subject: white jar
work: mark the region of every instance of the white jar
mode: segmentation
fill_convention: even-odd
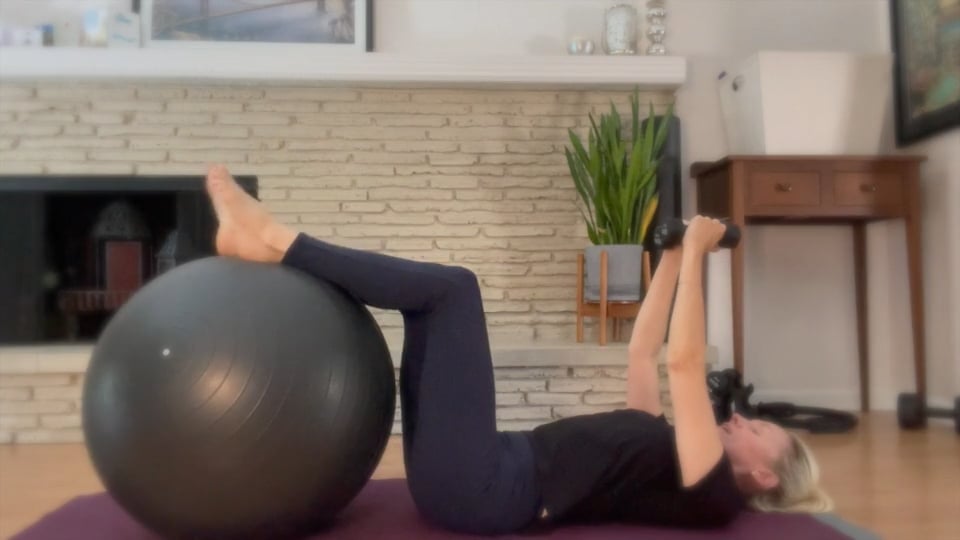
[[[637,53],[638,31],[638,12],[633,6],[626,4],[619,4],[608,9],[605,14],[603,38],[603,46],[607,55],[633,55]]]

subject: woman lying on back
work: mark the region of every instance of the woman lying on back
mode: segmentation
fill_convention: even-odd
[[[817,467],[809,450],[796,438],[773,424],[737,417],[717,427],[706,387],[702,268],[705,255],[716,249],[725,227],[715,220],[697,217],[689,224],[682,246],[665,252],[638,316],[630,341],[626,409],[562,419],[522,433],[497,431],[494,377],[483,308],[477,277],[465,268],[413,261],[347,248],[301,234],[273,219],[259,203],[240,189],[223,167],[213,167],[208,176],[208,189],[219,220],[217,247],[221,255],[288,266],[337,285],[367,305],[401,312],[405,331],[400,381],[405,466],[411,494],[420,513],[431,522],[452,531],[480,534],[503,534],[562,523],[623,521],[685,527],[717,527],[732,521],[742,509],[815,511],[828,509],[829,501],[817,486]],[[661,414],[656,361],[665,338],[675,288],[677,293],[670,326],[667,364],[675,421],[672,427]]]

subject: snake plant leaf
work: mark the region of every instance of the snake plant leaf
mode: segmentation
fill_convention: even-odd
[[[660,123],[660,128],[655,137],[654,146],[654,153],[659,154],[668,133],[668,123],[673,114],[673,104],[670,104],[663,118]],[[652,103],[650,106],[650,117],[654,119],[654,113]]]
[[[647,205],[643,214],[641,223],[639,229],[639,235],[638,242],[642,242],[647,236],[648,230],[655,216],[659,203],[659,194],[655,193]]]
[[[630,214],[626,224],[627,228],[623,232],[624,235],[631,238],[636,236],[630,232],[636,230],[638,216],[644,212],[642,204],[644,201],[640,198],[643,188],[643,159],[642,150],[640,145],[634,144],[626,176],[627,183],[623,199],[624,203],[623,210],[624,214]]]
[[[609,112],[596,115],[588,114],[589,124],[585,136],[581,137],[571,129],[567,131],[571,143],[565,150],[566,161],[580,202],[577,207],[585,221],[589,238],[595,245],[608,244],[639,243],[643,241],[655,215],[660,200],[657,195],[656,172],[659,165],[661,149],[666,139],[672,107],[668,109],[666,119],[657,119],[651,103],[647,124],[641,127],[639,115],[639,89],[635,88],[630,100],[629,117],[622,117],[615,103],[611,100]],[[630,126],[625,126],[625,121],[630,121]]]
[[[578,209],[586,222],[589,238],[593,241],[598,238],[596,231],[596,224],[594,219],[593,198],[593,188],[589,177],[583,165],[569,149],[565,149],[566,158],[578,193],[586,209],[578,205]]]

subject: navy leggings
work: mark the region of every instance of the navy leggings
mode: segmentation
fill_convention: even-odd
[[[337,246],[300,234],[284,257],[283,263],[341,287],[363,304],[402,312],[405,332],[400,377],[404,456],[408,484],[415,504],[426,519],[451,531],[477,534],[498,534],[520,530],[535,520],[540,500],[531,445],[523,432],[497,432],[493,370],[484,313],[476,276],[465,268],[409,260]]]

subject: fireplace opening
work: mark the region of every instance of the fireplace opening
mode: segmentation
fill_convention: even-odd
[[[203,191],[203,177],[16,177],[0,177],[0,251],[5,261],[0,270],[0,344],[94,342],[112,315],[141,287],[173,267],[214,253],[213,241],[216,225],[213,211]],[[245,188],[256,196],[256,177],[237,178]]]

